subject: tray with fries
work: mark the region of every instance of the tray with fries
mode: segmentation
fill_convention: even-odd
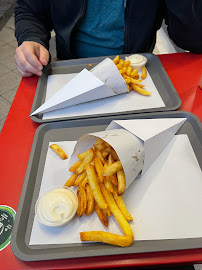
[[[55,121],[81,119],[111,116],[125,114],[164,111],[172,111],[178,109],[181,105],[181,101],[174,87],[158,57],[149,53],[138,54],[148,59],[144,68],[139,70],[132,66],[126,55],[114,56],[105,57],[89,58],[55,62],[44,68],[43,74],[39,79],[32,107],[30,116],[33,121],[40,123],[45,123]]]
[[[26,261],[33,261],[123,254],[201,248],[202,232],[202,221],[200,213],[202,209],[201,189],[202,185],[202,131],[201,124],[198,118],[192,114],[181,111],[176,112],[166,112],[110,117],[72,121],[63,121],[43,124],[36,131],[12,234],[11,247],[14,254],[20,259]],[[57,186],[62,186],[74,190],[78,198],[78,206],[76,214],[70,222],[64,226],[48,226],[41,223],[36,216],[37,200],[48,190]],[[46,221],[53,222],[53,216],[45,215]],[[64,217],[63,211],[60,217]]]

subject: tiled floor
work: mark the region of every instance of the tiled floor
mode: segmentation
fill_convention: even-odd
[[[14,18],[15,17],[11,16],[7,23],[0,32],[0,133],[3,126],[11,105],[17,90],[19,84],[21,80],[21,77],[16,67],[14,60],[15,51],[17,44],[14,34]],[[156,46],[154,50],[154,54],[160,54],[169,53],[169,52],[161,38],[159,34],[157,34],[157,42]],[[54,32],[51,42],[51,53],[54,59],[55,52],[54,39]]]

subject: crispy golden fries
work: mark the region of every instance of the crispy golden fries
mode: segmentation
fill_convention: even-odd
[[[116,173],[120,170],[122,169],[122,165],[120,161],[117,161],[112,164],[106,167],[106,169],[104,169],[103,176],[108,176],[112,175]]]
[[[125,236],[118,235],[99,231],[81,232],[80,235],[82,241],[99,241],[113,245],[124,246],[132,245],[134,236],[131,228],[127,221],[131,221],[133,219],[128,211],[120,194],[123,194],[125,189],[125,176],[121,162],[116,152],[108,143],[101,139],[97,139],[95,142],[93,147],[84,152],[77,155],[79,159],[69,169],[73,174],[65,184],[67,186],[78,186],[77,190],[78,202],[77,216],[80,217],[85,214],[87,216],[91,215],[95,210],[102,224],[107,227],[109,223],[108,216],[114,215]],[[128,63],[124,61],[121,61],[121,65],[128,69]]]
[[[100,184],[101,189],[108,206],[110,210],[114,216],[122,230],[126,236],[132,236],[134,239],[134,236],[131,228],[127,221],[121,212],[116,203],[113,197],[113,196],[107,189],[103,184]]]
[[[83,182],[87,174],[86,175],[86,171],[83,172],[83,173],[79,175],[79,176],[75,181],[73,185],[76,186],[77,186]]]
[[[94,210],[95,202],[92,191],[89,184],[87,182],[85,189],[86,189],[87,201],[87,207],[85,212],[86,216],[90,215]]]
[[[54,150],[63,160],[67,159],[68,157],[62,149],[62,148],[57,145],[58,144],[53,144],[49,146],[51,147],[50,148]]]
[[[124,193],[125,189],[125,174],[123,170],[122,169],[117,172],[118,186],[118,194],[121,195]]]
[[[75,173],[75,174],[72,175],[67,181],[64,185],[64,186],[69,187],[73,186],[77,177],[79,176]]]
[[[91,147],[88,153],[81,164],[76,171],[77,175],[78,174],[82,173],[87,165],[94,159],[95,155],[95,150],[92,148]]]
[[[118,186],[118,181],[116,175],[117,174],[114,174],[109,176],[113,185],[116,186]],[[110,166],[113,162],[114,164],[114,161],[112,157],[112,154],[110,154],[108,158],[108,163]]]
[[[77,155],[77,156],[80,160],[84,160],[85,158],[91,150],[89,148],[88,150],[84,152]]]
[[[89,241],[102,242],[113,245],[124,247],[130,246],[133,242],[133,237],[131,236],[121,236],[116,234],[108,233],[110,232],[96,231],[90,231],[88,232],[80,232],[80,237],[81,241]]]
[[[77,189],[78,203],[77,216],[80,217],[83,215],[86,209],[87,205],[87,198],[85,188],[83,186],[79,185],[79,187]]]
[[[142,73],[141,78],[144,79],[147,77],[147,71],[145,67],[142,68]]]
[[[89,164],[86,168],[86,171],[89,183],[94,196],[95,200],[98,204],[101,209],[106,209],[107,207],[107,205],[104,198],[99,186],[95,170],[93,166]]]
[[[95,209],[98,216],[100,220],[105,227],[108,227],[108,219],[106,215],[103,210],[104,209],[101,209],[97,203],[96,201],[95,204]]]
[[[114,190],[113,195],[116,203],[121,212],[126,219],[126,220],[131,221],[134,219],[132,217],[128,211],[122,198],[119,194],[118,196],[117,189],[117,187],[114,187]]]
[[[115,65],[118,64],[119,60],[119,55],[117,55],[113,60],[113,61]]]
[[[95,156],[94,161],[95,167],[98,177],[101,183],[102,181],[103,183],[104,179],[103,174],[104,168],[101,161],[96,157]]]
[[[132,87],[134,90],[142,95],[147,96],[151,95],[151,93],[150,92],[145,90],[137,85],[132,83]]]
[[[139,88],[145,87],[143,86],[140,87],[139,85],[142,81],[144,79],[147,77],[147,71],[145,67],[142,68],[142,72],[141,77],[142,80],[138,80],[139,77],[138,70],[134,69],[135,70],[132,70],[132,66],[130,65],[130,61],[124,61],[123,59],[119,59],[119,55],[118,55],[111,61],[113,61],[120,73],[124,79],[126,83],[129,90],[130,91],[134,90],[138,93],[145,96],[151,95],[151,93],[150,92],[143,89],[141,91]],[[136,85],[136,87],[133,86]]]
[[[85,178],[81,183],[81,184],[84,188],[88,182],[88,180],[87,175]]]
[[[70,173],[71,172],[75,172],[81,164],[83,162],[80,160],[76,162],[69,168]]]
[[[98,151],[97,149],[95,154],[98,159],[103,163],[101,164],[105,164],[105,160],[102,154],[99,150]],[[104,149],[104,151],[105,151],[105,150]]]

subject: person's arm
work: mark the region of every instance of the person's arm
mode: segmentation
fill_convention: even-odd
[[[202,53],[202,0],[165,0],[166,6],[166,18],[165,22],[168,26],[168,32],[170,37],[174,42],[177,46],[185,50],[195,53]]]
[[[15,8],[15,33],[18,43],[18,47],[16,51],[15,59],[17,67],[19,71],[22,75],[27,77],[31,76],[35,74],[40,76],[42,74],[41,69],[42,71],[43,65],[47,65],[49,58],[49,41],[51,36],[49,32],[53,29],[52,24],[50,12],[49,0],[17,0],[17,4]]]

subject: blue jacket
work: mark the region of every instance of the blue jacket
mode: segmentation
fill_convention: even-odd
[[[196,53],[202,53],[202,0],[143,0],[139,1],[133,0],[127,0],[125,11],[125,45],[123,53],[152,52],[155,45],[156,37],[156,32],[161,26],[163,18],[168,26],[168,33],[175,44],[183,49]],[[76,58],[72,53],[71,42],[71,34],[75,26],[78,22],[85,14],[87,6],[87,0],[17,0],[17,4],[15,10],[15,19],[16,37],[19,45],[26,41],[34,41],[39,43],[49,49],[50,32],[53,28],[56,33],[56,46],[58,60]]]

